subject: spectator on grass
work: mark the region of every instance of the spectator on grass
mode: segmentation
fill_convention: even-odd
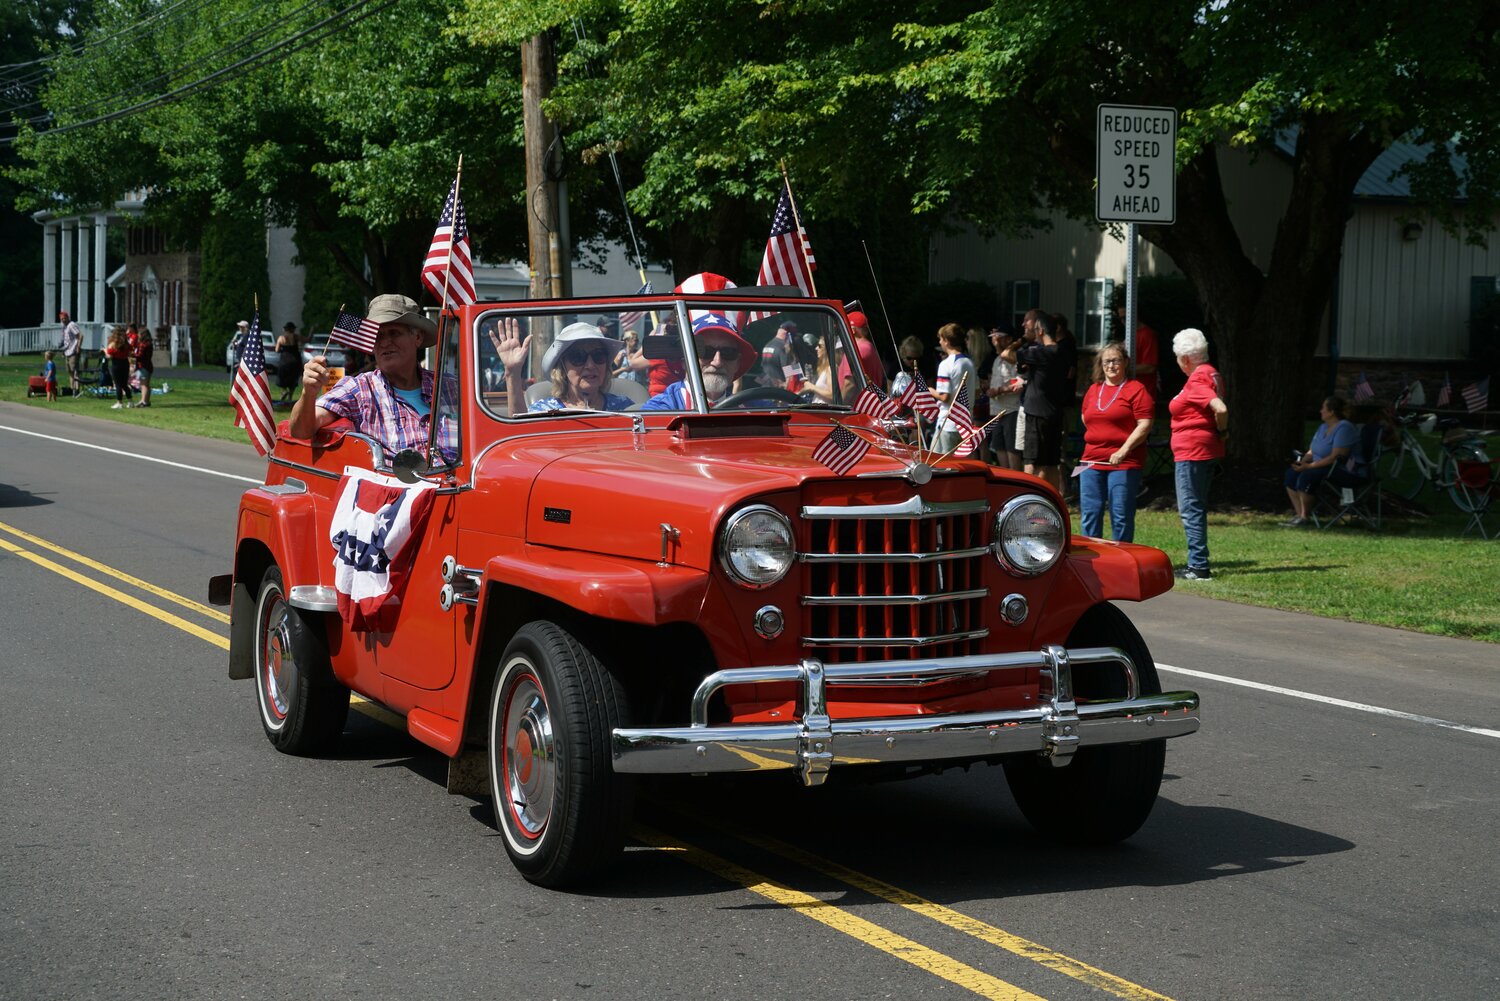
[[[1346,417],[1348,403],[1341,397],[1331,396],[1324,399],[1320,408],[1321,423],[1315,432],[1306,452],[1296,453],[1292,464],[1284,476],[1284,482],[1293,510],[1293,517],[1281,523],[1286,527],[1300,527],[1310,523],[1316,486],[1325,479],[1337,486],[1352,486],[1359,480],[1344,466],[1358,442],[1359,431]]]

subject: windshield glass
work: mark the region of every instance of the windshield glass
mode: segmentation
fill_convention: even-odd
[[[719,409],[773,410],[799,406],[848,406],[865,383],[864,366],[849,361],[856,354],[837,311],[800,301],[776,302],[697,298],[644,301],[637,307],[580,310],[500,308],[482,315],[476,325],[479,392],[485,408],[498,418],[524,419],[575,412],[689,412]]]

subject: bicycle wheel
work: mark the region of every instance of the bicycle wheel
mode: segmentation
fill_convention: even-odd
[[[1376,471],[1381,487],[1387,494],[1409,500],[1414,499],[1421,491],[1426,481],[1420,462],[1410,454],[1411,448],[1404,442],[1399,448],[1381,453],[1376,464]]]

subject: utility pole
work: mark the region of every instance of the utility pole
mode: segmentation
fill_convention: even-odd
[[[544,114],[540,105],[550,94],[556,79],[556,65],[553,39],[543,32],[524,42],[521,47],[527,195],[527,216],[531,298],[562,298],[571,293],[569,249],[563,241],[560,226],[558,187],[555,173],[548,170],[548,160],[558,156],[556,127]]]

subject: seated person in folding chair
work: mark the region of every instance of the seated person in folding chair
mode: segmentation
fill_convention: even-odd
[[[1293,517],[1281,524],[1287,527],[1298,527],[1312,523],[1315,499],[1313,494],[1319,483],[1327,480],[1335,486],[1353,486],[1360,482],[1344,466],[1359,441],[1359,430],[1345,417],[1347,405],[1342,397],[1330,396],[1324,400],[1320,409],[1321,424],[1315,433],[1306,452],[1299,454],[1284,476],[1285,487],[1293,508]]]

